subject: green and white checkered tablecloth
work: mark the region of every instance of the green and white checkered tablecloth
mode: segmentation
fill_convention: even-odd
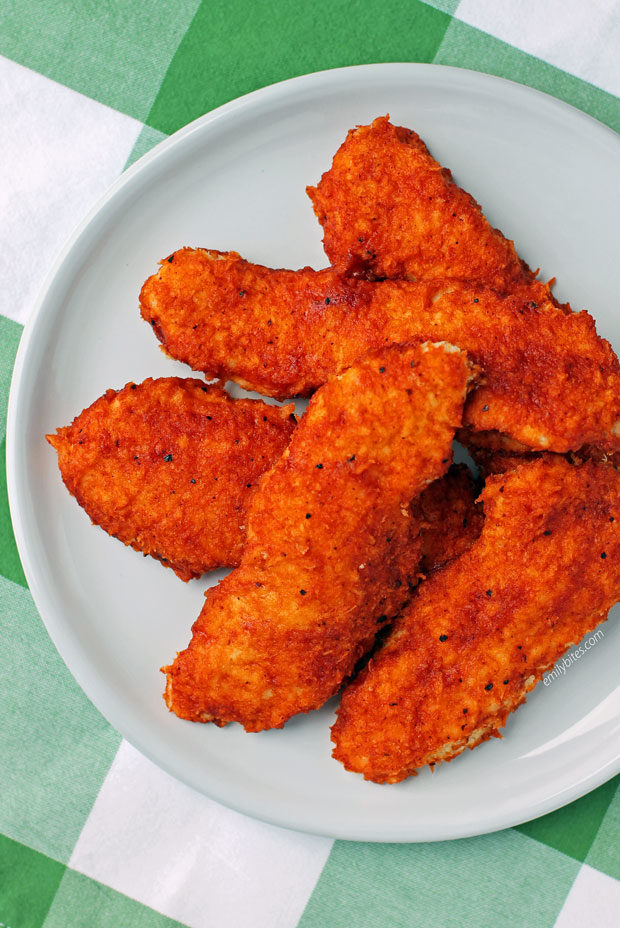
[[[253,821],[197,794],[159,770],[122,739],[88,702],[51,644],[28,590],[11,531],[4,472],[6,405],[13,362],[21,332],[46,273],[72,229],[127,164],[187,122],[226,101],[272,82],[320,69],[379,61],[434,62],[471,68],[510,78],[554,94],[620,131],[620,4],[615,0],[318,0],[303,4],[285,0],[6,0],[0,6],[0,167],[0,267],[0,614],[2,618],[0,706],[0,928],[99,928],[186,925],[195,928],[315,928],[321,926],[492,928],[502,925],[612,928],[620,924],[620,776],[564,809],[523,826],[481,838],[426,845],[353,844],[294,833]]]

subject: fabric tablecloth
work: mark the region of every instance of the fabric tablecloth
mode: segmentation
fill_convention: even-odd
[[[400,845],[349,843],[287,831],[249,819],[199,795],[162,772],[120,737],[84,696],[50,642],[29,593],[11,531],[4,466],[6,407],[12,367],[20,335],[47,272],[72,229],[126,166],[166,136],[217,105],[272,82],[325,68],[382,61],[434,62],[476,69],[515,80],[555,95],[620,131],[620,5],[614,0],[314,0],[306,5],[290,0],[26,0],[7,0],[0,6],[0,166],[0,269],[0,594],[2,677],[0,700],[0,926],[14,928],[97,928],[187,925],[196,928],[315,928],[321,926],[480,928],[503,925],[611,928],[620,924],[620,776],[568,807],[528,824],[488,836],[445,843]]]

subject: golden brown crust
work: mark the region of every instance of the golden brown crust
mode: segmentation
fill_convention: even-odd
[[[140,296],[141,313],[169,355],[217,378],[233,380],[246,388],[283,399],[296,395],[306,395],[369,351],[384,345],[372,316],[368,316],[374,288],[366,282],[348,282],[330,269],[275,270],[245,261],[235,252],[182,248],[161,263],[160,269],[144,283]],[[342,329],[347,336],[343,342],[337,333]]]
[[[495,430],[526,447],[564,452],[592,443],[606,451],[618,449],[620,438],[620,366],[608,342],[598,336],[592,318],[585,312],[565,314],[550,302],[525,302],[519,297],[502,297],[473,283],[345,280],[332,270],[274,270],[248,263],[236,254],[182,248],[171,257],[142,287],[141,312],[172,356],[214,376],[233,379],[245,387],[282,398],[296,394],[305,395],[368,352],[389,344],[416,341],[447,341],[462,347],[484,372],[484,383],[470,396],[463,423],[476,432]]]
[[[334,756],[350,769],[378,782],[398,782],[422,767],[448,760],[499,732],[509,714],[567,649],[606,618],[608,610],[620,597],[620,476],[613,466],[588,462],[574,466],[560,456],[546,455],[540,460],[524,464],[509,473],[490,478],[483,493],[485,519],[482,534],[468,551],[429,578],[395,626],[384,648],[345,691],[333,730]]]
[[[250,506],[246,546],[240,567],[209,592],[189,645],[165,671],[168,675],[165,699],[170,709],[183,718],[220,724],[238,720],[250,732],[283,725],[293,714],[319,708],[336,690],[374,640],[375,633],[401,609],[417,579],[419,524],[411,516],[409,501],[449,466],[452,435],[460,419],[471,370],[463,353],[446,345],[396,346],[368,357],[332,380],[314,395],[284,455],[262,480]]]
[[[199,380],[170,377],[129,384],[119,391],[109,390],[78,416],[71,424],[46,437],[58,454],[58,464],[66,487],[96,524],[134,549],[153,556],[174,570],[185,581],[216,567],[238,565],[241,556],[248,503],[263,472],[272,466],[286,447],[295,426],[292,406],[276,407],[252,400],[234,400],[219,387]]]
[[[332,166],[322,177],[317,186],[307,188],[316,215],[324,230],[324,246],[331,265],[347,276],[353,274],[376,279],[389,278],[428,279],[453,277],[485,284],[504,293],[521,293],[525,299],[551,300],[550,288],[539,281],[517,254],[513,244],[489,224],[476,200],[454,183],[451,173],[432,158],[419,136],[411,130],[392,125],[387,117],[379,117],[370,124],[352,129],[334,157]]]

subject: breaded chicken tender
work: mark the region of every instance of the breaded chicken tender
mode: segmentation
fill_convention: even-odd
[[[167,678],[165,701],[180,718],[223,725],[237,720],[249,731],[281,727],[292,715],[318,708],[334,693],[372,643],[377,631],[402,609],[416,580],[420,554],[419,525],[411,516],[410,501],[447,468],[451,455],[451,443],[473,371],[465,355],[453,346],[428,344],[421,346],[395,346],[368,357],[330,381],[314,395],[283,456],[263,478],[250,504],[247,539],[240,567],[207,593],[204,607],[193,628],[192,642],[165,671]]]
[[[565,452],[589,443],[610,451],[620,447],[620,365],[608,342],[597,335],[592,317],[586,312],[566,314],[550,302],[524,302],[519,296],[505,297],[472,283],[347,280],[332,270],[274,270],[244,261],[238,254],[185,248],[173,254],[142,287],[141,311],[170,355],[211,376],[233,380],[250,389],[281,398],[307,394],[371,350],[390,344],[417,341],[447,341],[463,349],[484,372],[484,381],[468,399],[463,423],[475,432],[495,430],[529,448]]]
[[[489,479],[482,495],[485,519],[482,534],[470,549],[428,579],[395,625],[384,647],[344,692],[332,734],[335,756],[346,768],[376,782],[395,783],[415,773],[421,767],[447,761],[495,735],[544,674],[572,646],[605,619],[610,608],[620,597],[620,475],[612,466],[590,462],[574,465],[559,456],[550,455]]]
[[[521,293],[525,299],[540,301],[551,298],[550,291],[518,256],[513,243],[490,225],[474,198],[456,185],[450,172],[433,159],[423,141],[412,130],[392,125],[387,117],[379,117],[367,126],[359,126],[350,131],[317,186],[307,188],[316,215],[324,230],[324,246],[331,265],[343,273],[377,279],[386,278],[431,279],[452,277],[484,284],[504,293]]]
[[[65,486],[96,524],[135,549],[158,559],[186,581],[216,567],[236,566],[241,558],[248,504],[263,472],[272,466],[285,449],[295,426],[292,405],[277,407],[258,401],[232,398],[219,387],[199,380],[168,377],[127,384],[121,391],[108,390],[70,424],[46,438],[58,453],[59,466]]]

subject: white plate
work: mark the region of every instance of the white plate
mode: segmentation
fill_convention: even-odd
[[[617,218],[620,213],[620,140],[613,132],[574,109],[520,85],[466,70],[414,64],[385,64],[322,72],[266,88],[216,110],[165,141],[123,176],[73,238],[52,275],[20,347],[11,391],[8,430],[8,480],[17,542],[33,597],[60,653],[91,700],[124,736],[163,768],[202,792],[245,813],[285,826],[350,839],[402,841],[445,839],[486,832],[534,818],[586,793],[620,770],[620,624],[603,625],[605,636],[564,677],[536,690],[508,723],[504,740],[495,740],[441,768],[393,787],[369,784],[331,760],[329,730],[335,702],[310,716],[293,719],[284,730],[247,736],[236,724],[223,729],[184,722],[169,714],[161,698],[164,680],[159,671],[189,639],[190,627],[201,608],[205,581],[183,585],[173,573],[96,530],[61,485],[54,454],[43,434],[68,421],[106,389],[151,375],[188,374],[188,369],[165,358],[137,310],[138,290],[159,259],[184,244],[237,250],[251,260],[277,266],[325,265],[320,230],[303,189],[321,176],[349,128],[388,111],[395,122],[417,129],[439,161],[453,169],[456,180],[480,200],[490,221],[516,240],[521,256],[558,278],[557,294],[593,311],[601,332],[620,346],[620,322],[617,315]]]

